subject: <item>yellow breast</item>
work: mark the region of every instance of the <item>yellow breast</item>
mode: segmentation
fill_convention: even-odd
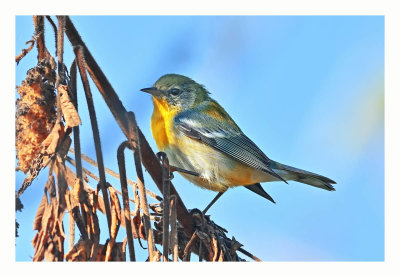
[[[175,135],[171,131],[172,126],[173,118],[178,111],[170,110],[165,100],[159,99],[153,97],[154,108],[151,120],[151,129],[154,140],[155,139],[158,148],[161,152],[170,145],[176,143]]]
[[[265,181],[267,174],[248,166],[217,150],[207,145],[187,137],[182,137],[178,138],[173,129],[173,119],[179,111],[169,109],[166,100],[158,99],[153,97],[154,109],[151,120],[151,131],[159,150],[167,153],[171,164],[199,173],[202,177],[195,177],[191,175],[181,174],[186,178],[198,186],[215,191],[224,191],[230,187],[242,185],[248,185]],[[226,120],[232,120],[229,116],[225,116],[218,113],[214,113],[211,109],[204,112],[215,118]]]

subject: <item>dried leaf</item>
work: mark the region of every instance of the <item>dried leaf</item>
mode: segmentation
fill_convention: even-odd
[[[191,251],[192,253],[192,247],[194,243],[196,238],[197,238],[197,234],[195,231],[192,236],[186,245],[183,254],[183,261],[190,261]]]
[[[111,235],[110,240],[107,246],[106,255],[104,260],[109,261],[111,257],[111,252],[113,249],[115,243],[115,239],[117,235],[120,226],[121,220],[121,208],[117,194],[116,190],[111,186],[109,188],[110,195],[111,217],[111,229],[110,233]]]
[[[212,259],[213,263],[214,262],[217,260],[218,254],[218,243],[215,237],[216,236],[212,236],[212,247],[214,255]]]
[[[70,186],[68,187],[74,188],[75,185],[77,181],[77,178],[74,172],[67,166],[65,168],[65,176],[67,183]]]
[[[95,259],[93,260],[98,261],[105,261],[106,247],[106,245],[98,245],[96,250]]]
[[[223,262],[224,260],[224,251],[223,253],[222,249],[220,249],[219,258],[218,257],[218,262]]]
[[[126,261],[126,242],[124,241],[125,242],[120,242],[116,243],[114,247],[112,252],[111,259],[113,261]]]
[[[161,259],[161,253],[157,248],[154,252],[153,250],[153,258],[152,262],[159,262]]]
[[[63,258],[63,246],[65,234],[62,229],[61,221],[54,217],[57,216],[58,207],[57,200],[53,199],[50,204],[46,206],[42,219],[42,223],[40,231],[36,234],[32,242],[35,250],[33,261],[42,261],[44,258],[47,261],[61,261]]]
[[[161,205],[159,204],[161,203],[152,203],[154,204],[150,204],[149,207],[156,213],[162,215],[163,209]]]
[[[70,251],[64,257],[66,261],[87,261],[88,259],[88,252],[92,245],[92,241],[91,243],[90,240],[86,240],[80,239]]]
[[[96,213],[97,208],[98,209],[103,213],[104,213],[104,202],[102,197],[99,198],[98,195],[99,191],[97,190],[92,190],[87,194],[88,200],[90,202],[88,202],[92,209],[92,213]],[[97,206],[103,204],[102,209]]]
[[[242,244],[236,240],[234,236],[232,238],[230,250],[230,254],[233,255],[234,255],[237,250],[244,245]]]
[[[55,244],[51,243],[45,248],[44,255],[44,257],[46,261],[55,261],[56,259],[56,255],[54,253],[54,245]]]
[[[231,255],[229,254],[229,250],[225,244],[225,241],[221,241],[220,244],[222,245],[220,245],[223,255],[222,259],[226,261],[231,261],[233,260]]]
[[[58,85],[58,92],[60,95],[62,113],[63,113],[66,124],[66,126],[70,128],[75,127],[81,124],[81,120],[77,111],[73,103],[72,102],[68,93],[68,86],[64,85],[60,85],[59,87]]]
[[[46,190],[49,194],[50,198],[52,198],[56,197],[56,192],[54,176],[52,175],[50,175],[48,180],[45,185],[45,188]]]
[[[46,194],[44,194],[37,210],[34,221],[33,226],[33,230],[40,230],[42,225],[42,219],[44,212],[46,205],[47,207],[48,202]]]
[[[58,148],[58,154],[64,161],[68,153],[68,151],[72,142],[72,139],[69,137],[65,137],[61,143]]]
[[[121,216],[122,218],[121,212],[121,208],[117,192],[116,191],[111,185],[109,188],[111,204],[112,204],[114,209],[115,209],[115,213],[116,219],[115,217],[115,222],[121,222]]]
[[[78,205],[79,202],[80,204],[80,195],[82,191],[82,187],[81,182],[78,178],[76,178],[75,183],[71,192],[71,195],[74,201],[71,203],[74,203],[74,206]]]
[[[138,229],[139,233],[139,238],[146,239],[145,227],[143,222],[144,221],[140,220],[140,224]],[[144,249],[146,249],[145,247]]]
[[[205,232],[198,230],[196,230],[197,236],[202,240],[206,240],[204,241],[209,242],[211,241],[209,237]]]
[[[97,244],[88,239],[86,240],[80,239],[76,245],[65,255],[65,261],[88,261],[91,253],[93,257],[92,261],[106,261],[106,251],[107,245]],[[126,241],[122,242],[117,242],[113,248],[111,252],[109,260],[112,261],[126,261]]]
[[[68,212],[72,215],[72,208],[73,210],[72,206],[73,207],[71,202],[71,198],[72,198],[71,194],[69,190],[67,190],[65,196],[65,204],[66,202]]]
[[[62,123],[60,122],[60,123],[55,125],[50,133],[47,137],[42,143],[44,147],[44,152],[48,155],[53,155],[55,152],[58,145],[59,145],[64,134],[64,128]]]
[[[34,223],[34,229],[38,231],[33,240],[32,241],[35,251],[33,261],[42,261],[44,258],[47,261],[61,261],[63,258],[64,244],[65,234],[63,230],[62,221],[64,214],[64,209],[60,209],[59,200],[56,196],[54,178],[51,174],[45,186],[51,197],[49,204],[45,193],[39,206]],[[65,198],[64,194],[62,197]]]
[[[68,189],[68,185],[65,176],[65,172],[66,172],[64,163],[58,155],[55,160],[54,167],[53,167],[55,174],[56,172],[57,184],[57,189],[59,205],[60,213],[65,211],[66,207],[66,203],[64,202],[66,190]]]

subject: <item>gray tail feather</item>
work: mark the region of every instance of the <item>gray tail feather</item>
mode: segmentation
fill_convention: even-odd
[[[273,198],[264,190],[260,184],[261,183],[256,183],[256,184],[244,186],[244,187],[257,194],[267,199],[275,204],[275,202]]]
[[[271,165],[271,168],[278,174],[287,180],[292,180],[320,188],[330,191],[336,191],[332,184],[336,184],[336,182],[326,177],[310,172],[293,167],[278,163],[274,161]]]

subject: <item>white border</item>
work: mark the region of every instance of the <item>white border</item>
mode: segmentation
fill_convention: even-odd
[[[112,0],[108,6],[100,5],[100,2],[70,1],[64,5],[55,6],[55,1],[21,1],[2,3],[1,30],[2,35],[1,52],[4,57],[1,68],[2,94],[6,99],[1,102],[3,138],[2,148],[1,175],[3,177],[1,207],[2,214],[1,243],[0,260],[3,266],[2,271],[14,275],[41,275],[45,272],[56,274],[60,272],[71,275],[74,271],[61,270],[57,267],[72,267],[79,274],[96,274],[100,272],[104,275],[118,274],[144,274],[146,270],[160,275],[159,269],[163,270],[161,274],[182,275],[190,276],[208,274],[218,269],[225,275],[258,275],[283,276],[289,275],[302,276],[336,276],[340,275],[375,276],[394,276],[399,270],[399,200],[398,202],[400,182],[394,178],[398,165],[395,160],[399,156],[399,105],[399,48],[399,11],[395,1],[310,1],[276,1],[268,3],[264,1],[240,1],[240,5],[229,1],[175,1],[175,0],[139,2]],[[14,144],[14,99],[15,75],[14,53],[15,33],[15,16],[24,14],[77,14],[88,15],[92,14],[113,15],[161,14],[178,15],[237,15],[241,14],[256,15],[385,15],[385,162],[385,262],[271,262],[258,264],[254,263],[226,263],[218,265],[207,263],[195,263],[174,265],[138,263],[134,265],[127,263],[108,264],[102,263],[90,264],[86,263],[62,264],[41,263],[41,264],[15,262],[14,237]]]

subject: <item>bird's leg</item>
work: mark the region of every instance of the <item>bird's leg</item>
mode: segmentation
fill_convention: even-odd
[[[195,172],[184,169],[171,165],[170,166],[170,171],[172,172],[177,171],[183,173],[184,173],[198,177],[200,176],[200,174]]]
[[[207,206],[203,211],[202,213],[205,215],[206,213],[217,200],[222,196],[225,191],[221,192],[218,192],[218,193],[215,197]]]

